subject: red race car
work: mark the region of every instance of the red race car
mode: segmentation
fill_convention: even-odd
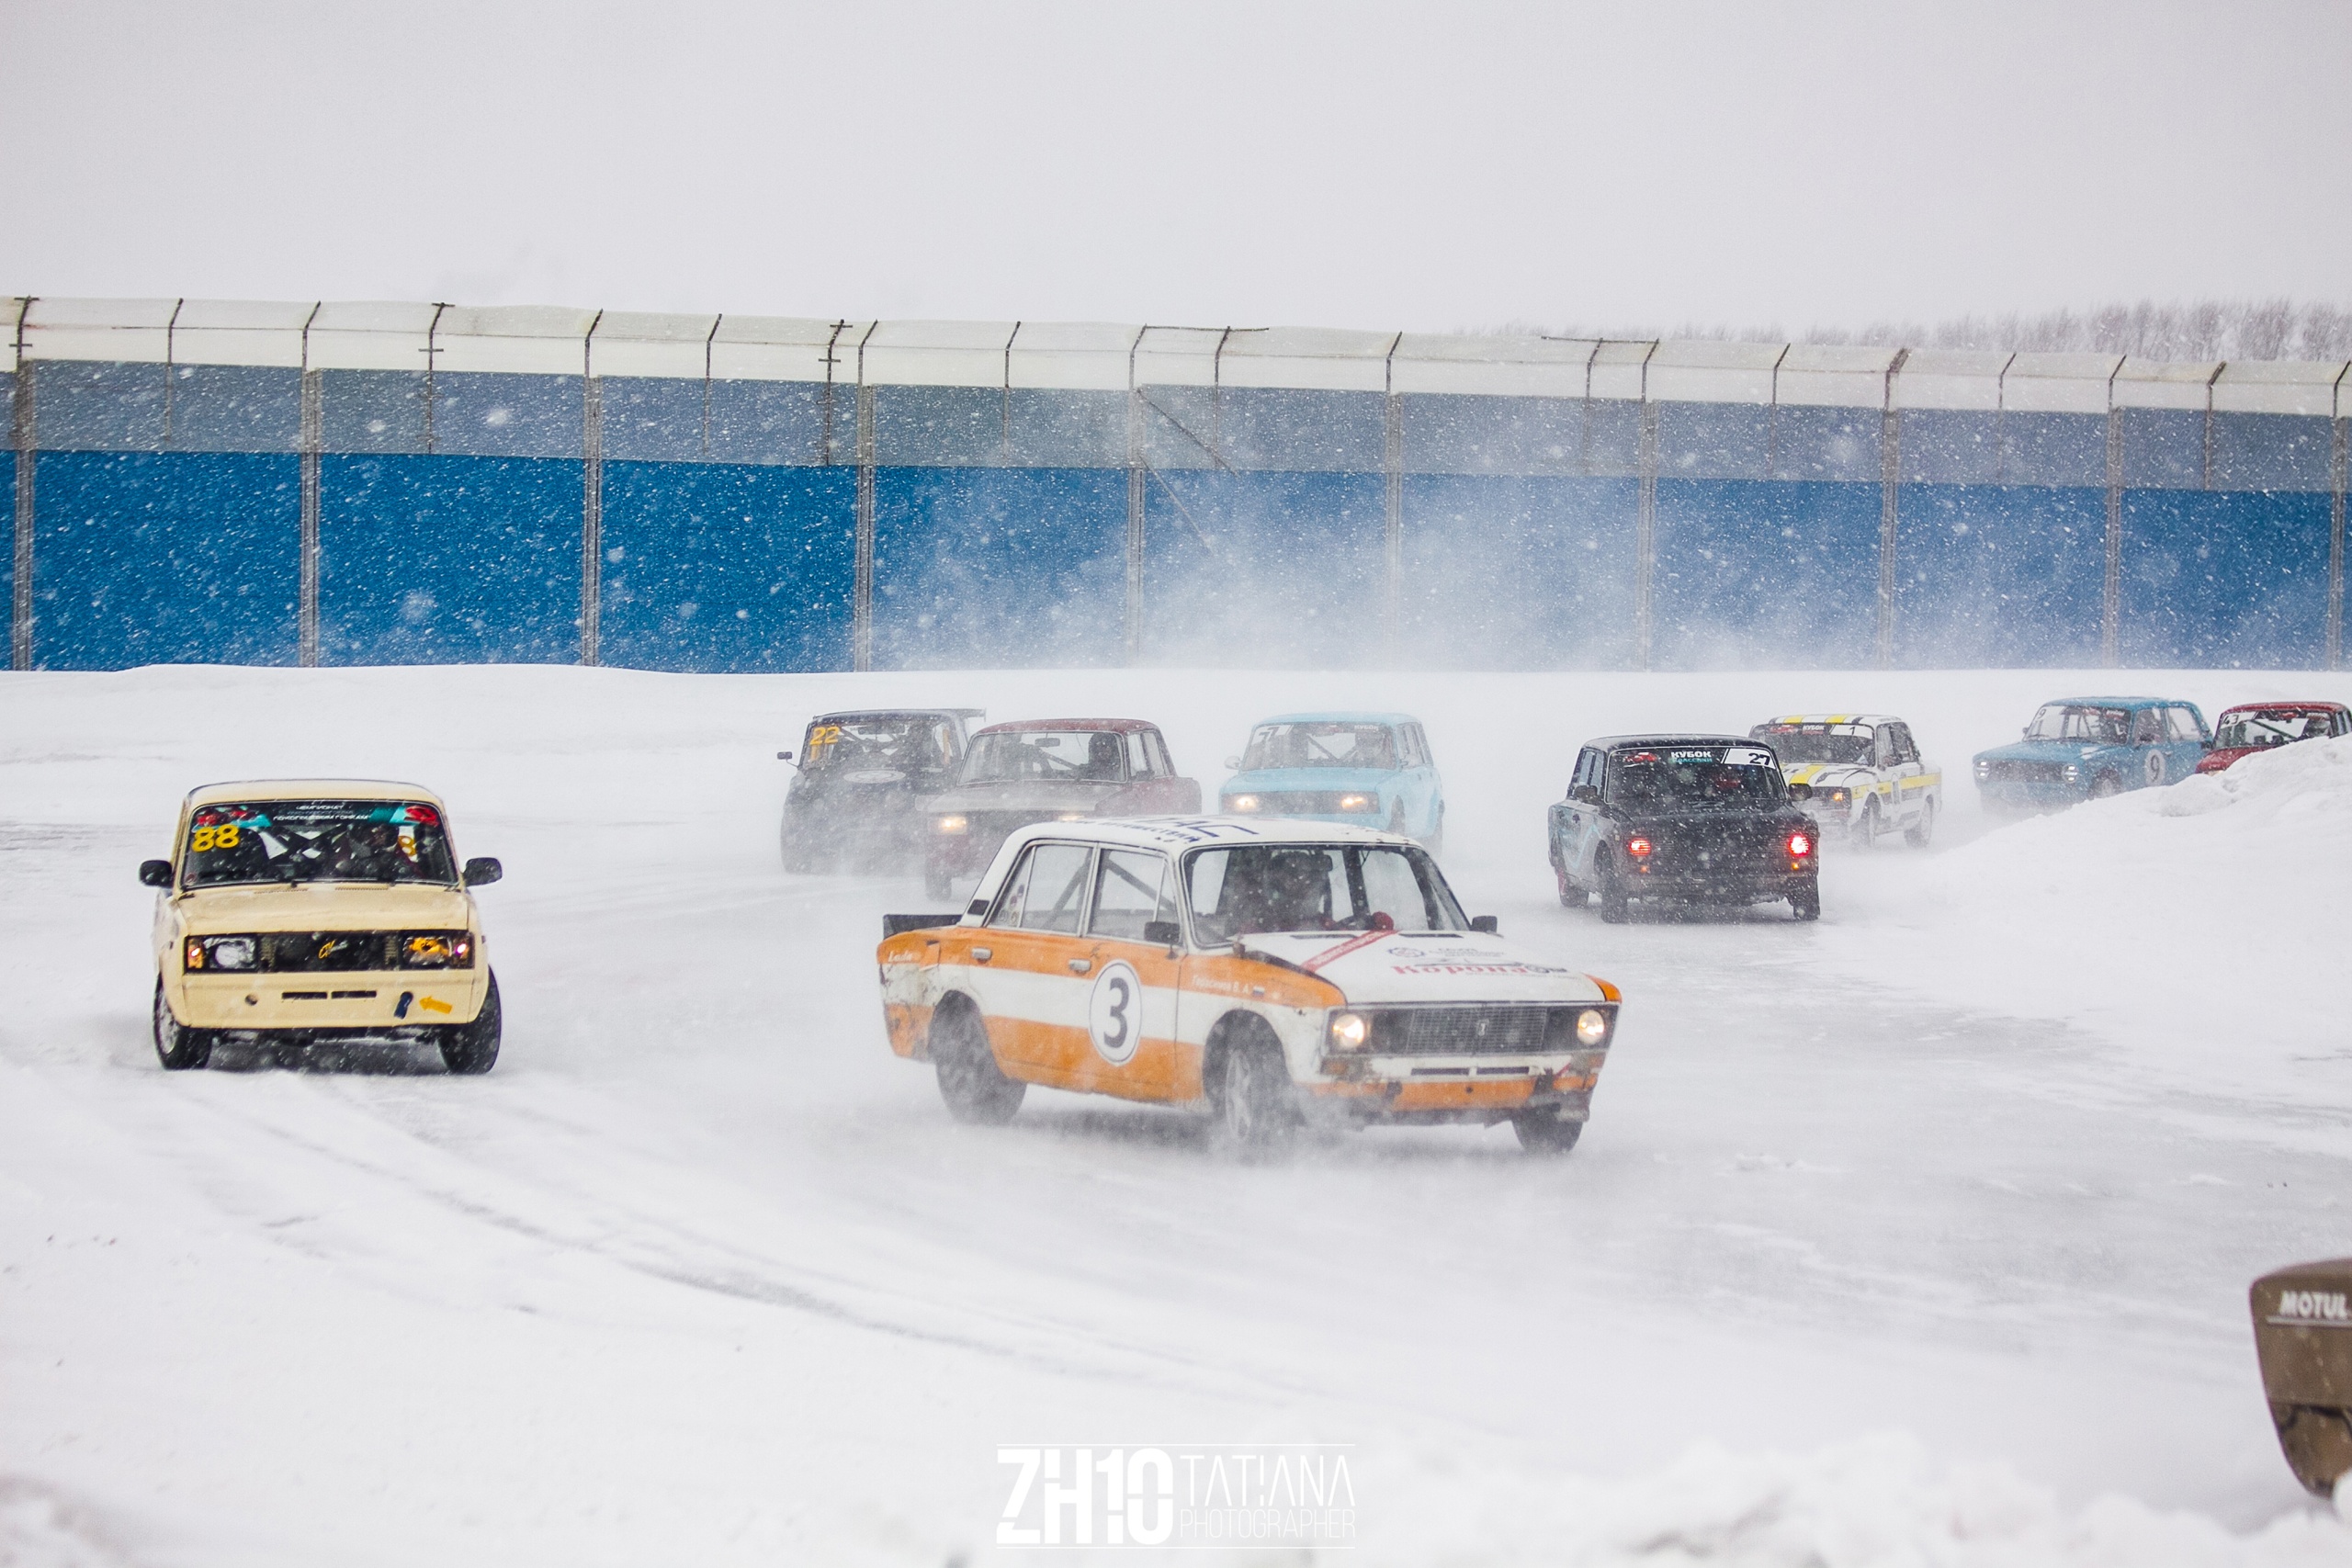
[[[2198,773],[2220,773],[2252,752],[2296,741],[2352,734],[2352,709],[2340,703],[2315,701],[2256,702],[2231,707],[2217,716],[2213,746],[2195,769]]]

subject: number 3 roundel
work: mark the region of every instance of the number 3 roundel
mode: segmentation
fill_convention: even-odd
[[[1136,972],[1124,961],[1114,961],[1104,966],[1094,980],[1089,1008],[1089,1034],[1096,1053],[1113,1066],[1124,1065],[1133,1058],[1139,1043],[1142,1022],[1142,988]]]

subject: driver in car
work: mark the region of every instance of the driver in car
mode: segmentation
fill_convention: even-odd
[[[342,880],[390,882],[404,879],[413,871],[413,863],[401,848],[396,829],[387,822],[371,822],[345,836],[332,862],[331,878]]]
[[[1278,853],[1262,862],[1256,876],[1245,876],[1234,890],[1234,933],[1238,934],[1334,929],[1329,912],[1330,892],[1329,862],[1320,852]],[[1243,864],[1236,864],[1235,873],[1242,872]]]

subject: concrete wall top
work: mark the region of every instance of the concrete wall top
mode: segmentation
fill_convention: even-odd
[[[876,324],[869,321],[849,322],[811,319],[721,315],[710,342],[710,374],[714,378],[806,382],[856,381],[855,348]]]
[[[1006,351],[1006,386],[1016,388],[1123,391],[1130,385],[1130,359],[1143,330],[1139,327],[1105,323],[1025,322],[1021,323]]]
[[[641,377],[701,379],[708,373],[709,344],[719,319],[716,314],[687,315],[607,311],[597,320],[587,340],[586,353],[589,374],[596,376]]]
[[[2350,366],[2338,362],[2235,362],[2224,366],[2211,390],[2216,412],[2340,417],[2352,411],[2339,408],[2337,400]]]
[[[1582,399],[1589,394],[1588,372],[1600,344],[1596,341],[1523,335],[1406,334],[1398,339],[1390,367],[1392,390],[1401,393],[1471,394]]]
[[[1850,345],[1571,339],[1529,334],[1401,333],[1299,327],[1229,328],[1057,322],[876,321],[413,303],[46,299],[0,296],[0,370],[36,359],[408,371],[495,372],[1112,391],[1159,385],[1698,402],[2102,414],[2114,408],[2352,417],[2352,379],[2344,362],[2167,362],[2095,354],[2014,354]]]
[[[2157,361],[2128,357],[2114,375],[2112,403],[2113,407],[2188,410],[2203,412],[2209,405],[2211,386],[2222,367],[2220,362],[2202,363]]]

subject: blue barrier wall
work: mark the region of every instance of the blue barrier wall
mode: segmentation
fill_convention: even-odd
[[[31,490],[31,663],[51,669],[110,669],[153,661],[295,662],[311,614],[325,663],[580,660],[685,671],[1160,664],[1543,669],[2052,665],[2324,666],[2344,434],[2329,417],[2129,408],[2109,414],[1835,408],[1566,397],[1146,385],[1128,391],[583,376],[35,361],[0,382],[0,406],[31,395],[33,448],[0,457]],[[302,604],[303,484],[316,469],[316,606]]]

